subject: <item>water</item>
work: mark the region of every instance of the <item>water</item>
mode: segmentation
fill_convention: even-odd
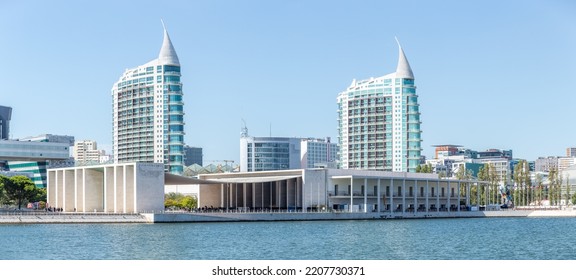
[[[141,260],[145,259],[158,260],[321,260],[343,259],[366,260],[576,260],[576,245],[573,234],[576,230],[576,218],[470,218],[465,219],[443,219],[344,221],[249,222],[217,223],[141,224],[56,224],[0,225],[0,259],[11,260]]]

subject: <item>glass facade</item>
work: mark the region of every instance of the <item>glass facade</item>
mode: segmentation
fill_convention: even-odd
[[[181,78],[181,69],[177,57],[166,32],[164,33],[164,41],[159,58],[151,61],[146,64],[126,71],[112,89],[113,101],[113,142],[114,160],[120,163],[141,161],[142,162],[156,162],[165,164],[165,171],[176,174],[182,174],[184,167],[184,108]]]

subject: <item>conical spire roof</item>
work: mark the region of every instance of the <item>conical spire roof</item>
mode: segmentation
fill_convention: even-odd
[[[405,78],[414,79],[414,76],[412,70],[406,57],[400,44],[397,39],[396,39],[399,49],[399,56],[398,63],[396,71],[396,77],[399,78]]]
[[[162,23],[164,30],[164,35],[163,42],[159,55],[158,59],[161,64],[176,65],[180,65],[178,57],[174,48],[171,41],[167,31],[164,25],[163,20]]]

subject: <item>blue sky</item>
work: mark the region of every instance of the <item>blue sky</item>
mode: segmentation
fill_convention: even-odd
[[[74,136],[78,140],[89,139],[98,141],[99,146],[111,152],[112,133],[111,114],[111,88],[125,69],[143,64],[157,57],[162,43],[162,27],[160,19],[164,20],[182,66],[185,101],[186,144],[204,148],[204,162],[239,159],[239,136],[244,120],[252,136],[327,137],[337,140],[336,97],[355,79],[378,77],[395,71],[398,55],[395,36],[399,39],[414,72],[421,111],[424,156],[433,157],[433,144],[458,144],[478,151],[493,148],[513,150],[515,157],[533,160],[540,156],[564,155],[566,147],[576,146],[576,131],[573,124],[576,100],[576,1],[358,1],[322,0],[264,1],[32,1],[0,1],[0,52],[3,56],[0,72],[0,104],[13,107],[11,137],[17,138],[48,133]]]

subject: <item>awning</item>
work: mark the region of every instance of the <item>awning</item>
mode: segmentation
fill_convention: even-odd
[[[243,177],[225,178],[221,178],[215,179],[219,182],[226,183],[257,183],[270,182],[279,181],[302,177],[303,176],[293,175],[291,176],[273,176]]]
[[[209,180],[205,180],[199,179],[183,176],[181,176],[169,173],[165,173],[164,176],[164,184],[167,185],[180,185],[201,184],[220,184],[224,182]]]
[[[213,180],[209,179],[199,179],[183,176],[181,176],[169,173],[165,173],[165,185],[173,185],[196,184],[212,184],[235,183],[258,183],[279,181],[302,177],[301,175],[281,176],[267,176],[245,177],[240,177],[218,178]]]

